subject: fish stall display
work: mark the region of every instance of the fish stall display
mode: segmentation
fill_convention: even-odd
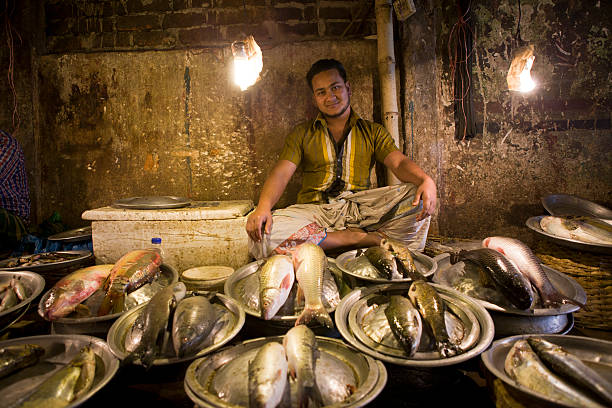
[[[353,407],[365,406],[381,392],[387,380],[386,371],[382,363],[349,348],[339,340],[315,336],[312,330],[305,325],[298,325],[288,330],[285,335],[249,340],[205,358],[197,360],[190,365],[185,376],[185,391],[198,406],[233,407],[312,407],[316,406]]]
[[[46,335],[21,338],[0,342],[0,390],[3,400],[3,406],[14,408],[21,407],[41,407],[45,406],[58,407],[76,406],[86,401],[108,383],[118,370],[119,364],[104,341],[94,337],[78,335]]]
[[[53,251],[29,255],[25,255],[20,257],[12,258],[0,261],[0,269],[19,270],[31,269],[34,270],[44,269],[48,266],[54,266],[60,264],[64,264],[83,259],[91,255],[91,251]]]
[[[496,376],[517,390],[520,401],[522,392],[536,397],[542,401],[550,402],[567,407],[590,407],[599,408],[612,405],[612,361],[610,355],[612,351],[612,342],[575,336],[553,336],[525,335],[511,337],[497,341],[482,357],[486,367]]]
[[[130,363],[142,365],[146,368],[156,365],[163,365],[186,361],[202,356],[219,348],[236,336],[244,324],[244,312],[233,300],[223,295],[212,292],[188,292],[183,282],[177,282],[157,292],[150,301],[122,315],[111,327],[107,336],[107,341],[113,353],[126,364]]]

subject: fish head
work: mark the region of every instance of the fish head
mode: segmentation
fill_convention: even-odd
[[[63,291],[53,287],[45,296],[42,303],[42,313],[44,318],[51,321],[65,316],[71,312],[77,306],[70,297],[66,296]]]
[[[281,297],[281,290],[277,288],[265,288],[261,293],[260,301],[262,316],[265,320],[271,319],[278,311],[282,305],[280,301]]]

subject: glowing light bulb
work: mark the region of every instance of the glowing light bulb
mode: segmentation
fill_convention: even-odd
[[[520,48],[516,51],[509,70],[507,76],[508,89],[512,91],[529,92],[535,88],[536,84],[531,77],[530,72],[535,59],[534,52],[534,45],[528,45],[528,46]]]
[[[526,63],[522,71],[519,76],[519,83],[520,81],[519,90],[521,92],[528,92],[534,89],[536,84],[531,77],[530,72],[534,59],[535,61],[535,56],[531,56],[531,57],[527,59]]]
[[[245,41],[237,41],[232,44],[232,51],[234,58],[234,81],[241,89],[243,91],[245,90],[256,82],[263,67],[263,63],[261,50],[251,35]]]

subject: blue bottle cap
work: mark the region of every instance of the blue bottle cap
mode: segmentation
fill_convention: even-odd
[[[161,244],[162,240],[161,238],[152,238],[151,241],[152,244]]]

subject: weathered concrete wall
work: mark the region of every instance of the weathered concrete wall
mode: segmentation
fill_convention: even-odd
[[[79,225],[83,210],[108,205],[120,198],[141,195],[178,195],[200,200],[222,200],[251,199],[256,202],[265,177],[278,156],[285,136],[293,126],[315,113],[305,75],[312,62],[325,57],[337,57],[348,67],[353,89],[354,106],[364,117],[372,119],[376,68],[375,42],[362,40],[339,43],[324,41],[280,45],[264,50],[264,71],[262,80],[244,93],[231,81],[231,53],[229,48],[214,50],[47,55],[40,59],[40,89],[41,131],[42,203],[42,214],[56,208],[68,224]],[[299,183],[295,178],[280,202],[281,206],[294,202]]]

